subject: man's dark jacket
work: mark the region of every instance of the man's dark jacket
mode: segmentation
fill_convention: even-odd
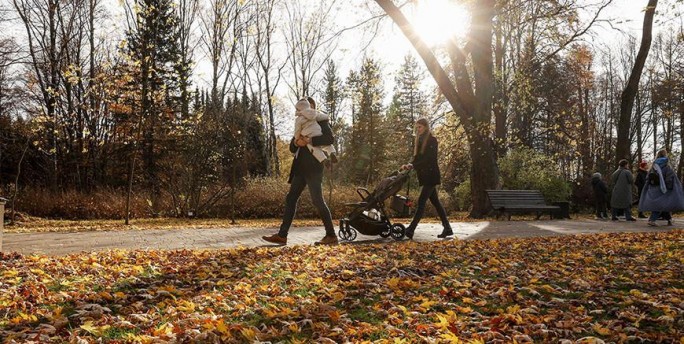
[[[299,147],[295,144],[295,139],[293,138],[290,143],[290,151],[295,154],[299,148],[299,153],[297,153],[293,161],[288,180],[290,184],[295,175],[300,175],[305,177],[312,176],[317,174],[321,175],[323,171],[323,164],[316,159],[309,150],[307,146]],[[322,130],[322,136],[311,137],[311,144],[314,146],[320,146],[331,145],[335,142],[329,122],[328,120],[318,122]]]

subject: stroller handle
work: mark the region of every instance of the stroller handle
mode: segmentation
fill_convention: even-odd
[[[370,191],[366,188],[362,187],[357,187],[356,190],[357,194],[361,197],[362,200],[364,200],[369,196],[371,195]],[[365,193],[365,195],[363,194],[364,193]],[[363,193],[362,192],[363,191]]]
[[[410,173],[413,169],[408,169],[404,170],[400,169],[398,171],[397,169],[397,174],[400,175],[405,175]]]

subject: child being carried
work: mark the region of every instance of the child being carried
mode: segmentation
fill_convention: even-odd
[[[297,138],[301,136],[305,136],[310,138],[318,136],[322,136],[322,129],[318,122],[321,121],[329,120],[328,116],[311,108],[310,104],[305,98],[298,101],[295,106],[296,110],[295,115],[296,116],[294,137]],[[324,161],[329,155],[335,152],[333,145],[315,146],[309,143],[307,147],[314,157],[320,162]]]

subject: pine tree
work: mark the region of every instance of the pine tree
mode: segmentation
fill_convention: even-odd
[[[337,152],[340,152],[341,140],[341,134],[344,130],[345,124],[340,117],[341,109],[341,105],[344,96],[343,91],[344,86],[342,81],[338,76],[338,71],[335,63],[331,60],[329,60],[324,72],[325,74],[323,81],[325,86],[323,109],[328,115],[330,119],[330,125],[332,130],[336,137],[334,145]]]
[[[424,92],[420,89],[420,83],[423,77],[421,70],[415,58],[411,55],[406,55],[404,61],[396,75],[393,99],[387,114],[388,124],[388,129],[393,141],[397,143],[394,148],[388,152],[388,160],[397,165],[405,163],[410,160],[413,152],[413,129],[415,121],[420,118],[427,116],[427,97]]]
[[[253,176],[263,176],[267,174],[268,170],[268,161],[267,156],[268,154],[265,140],[266,136],[259,102],[256,95],[252,94],[251,100],[245,117],[246,138],[246,142],[249,159],[249,174]]]
[[[160,192],[160,161],[169,150],[164,146],[168,141],[164,139],[172,129],[178,109],[178,87],[181,77],[177,72],[185,68],[179,68],[180,54],[178,47],[178,23],[172,0],[143,0],[136,3],[135,27],[128,30],[126,51],[128,59],[127,67],[132,77],[129,84],[134,93],[133,97],[141,103],[135,107],[140,118],[139,123],[142,127],[142,155],[147,185],[150,189],[153,212],[157,212],[159,208],[157,203]]]
[[[352,129],[352,137],[345,160],[350,162],[350,180],[357,183],[369,183],[376,180],[384,169],[385,158],[384,157],[386,138],[384,130],[385,121],[382,111],[382,105],[383,93],[380,66],[374,59],[366,58],[359,72],[350,74],[348,83],[351,91],[353,124]]]

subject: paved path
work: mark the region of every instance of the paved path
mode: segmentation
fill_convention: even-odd
[[[227,228],[225,229],[186,229],[152,230],[108,231],[66,233],[25,233],[21,234],[9,233],[4,234],[2,247],[5,252],[17,251],[23,254],[37,253],[51,255],[62,255],[85,251],[89,252],[113,249],[214,249],[241,246],[270,246],[260,238],[276,232],[276,228]],[[676,222],[674,227],[648,227],[644,218],[636,222],[618,222],[579,219],[573,220],[529,221],[452,222],[456,239],[489,239],[493,238],[553,236],[588,233],[661,231],[682,227]],[[291,230],[287,245],[311,244],[322,237],[324,232],[322,227],[299,227]],[[441,224],[427,223],[419,226],[414,237],[416,241],[429,241],[442,240],[435,237],[441,232]],[[383,239],[379,237],[359,235],[354,242],[391,242],[393,239]]]

